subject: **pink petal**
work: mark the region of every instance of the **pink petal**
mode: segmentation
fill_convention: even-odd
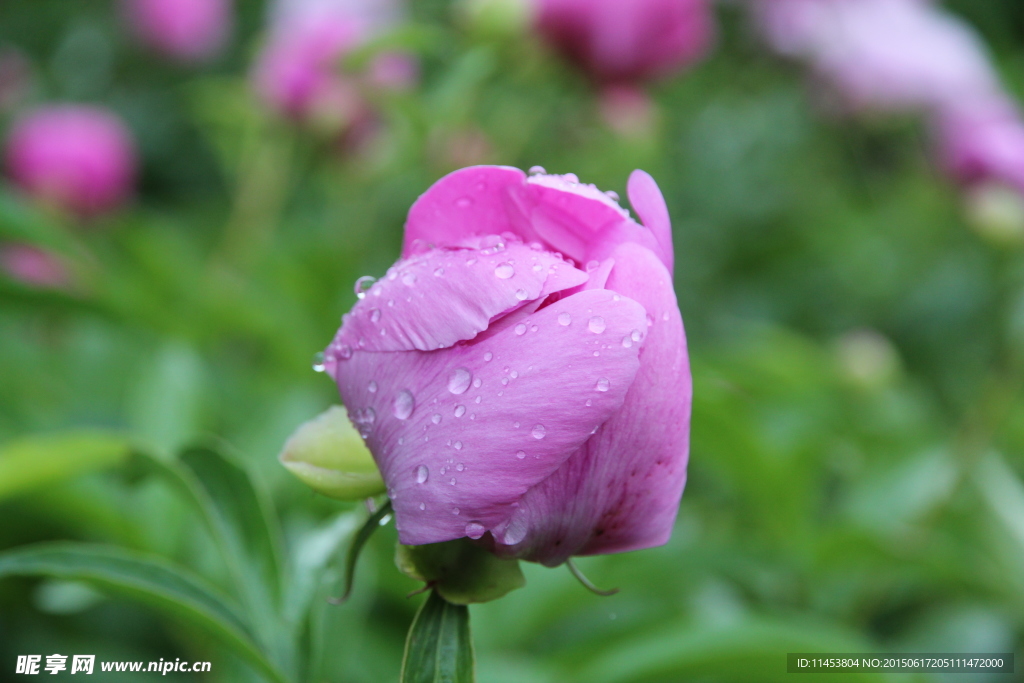
[[[674,271],[674,254],[670,216],[663,196],[655,180],[646,171],[636,170],[630,176],[627,187],[628,196],[631,204],[643,223],[652,233],[659,248],[658,255],[670,273]]]
[[[519,243],[509,243],[500,249],[435,249],[399,262],[355,305],[326,354],[329,359],[349,354],[343,348],[380,352],[415,350],[428,351],[450,347],[458,342],[469,340],[488,328],[492,318],[554,292],[576,286],[586,281],[588,276],[548,252],[535,250]]]
[[[590,437],[592,431],[620,409],[639,366],[638,345],[626,347],[619,340],[645,325],[645,311],[638,303],[607,290],[588,290],[546,307],[484,340],[429,352],[372,353],[358,350],[334,372],[345,404],[378,462],[395,506],[400,538],[406,544],[434,543],[476,534],[466,530],[470,523],[505,534],[520,497],[553,473]]]
[[[606,286],[643,303],[648,315],[640,357],[640,368],[623,404],[598,431],[555,472],[524,496],[513,518],[507,524],[522,543],[496,547],[497,552],[554,566],[573,555],[619,552],[664,544],[671,533],[686,477],[692,386],[683,327],[668,272],[653,253],[637,245],[625,244],[614,250],[615,265]]]

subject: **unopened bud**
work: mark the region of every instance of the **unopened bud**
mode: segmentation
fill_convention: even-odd
[[[517,36],[525,32],[532,22],[536,11],[535,0],[460,0],[455,8],[459,17],[469,30],[484,36]]]
[[[386,490],[385,485],[368,449],[349,420],[344,407],[333,406],[325,412],[300,426],[287,441],[279,457],[280,462],[305,484],[323,495],[341,500],[358,500],[382,493]]]
[[[1006,247],[1018,247],[1024,245],[1024,197],[1019,190],[999,184],[985,184],[975,188],[968,194],[966,208],[968,221],[973,229],[983,238],[996,245]]]

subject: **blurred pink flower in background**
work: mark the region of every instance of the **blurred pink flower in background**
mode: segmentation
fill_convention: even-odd
[[[990,182],[1002,183],[1024,193],[1024,127],[1017,107],[1005,98],[993,98],[970,107],[960,106],[939,112],[936,117],[936,135],[942,164],[957,180],[968,185]]]
[[[43,288],[66,288],[71,280],[68,270],[60,259],[46,251],[33,246],[10,243],[0,245],[0,268],[9,278],[29,286]]]
[[[527,174],[513,167],[481,166],[459,170],[438,181],[410,208],[401,258],[379,282],[357,282],[359,299],[325,353],[325,369],[336,381],[349,415],[368,445],[388,487],[401,543],[416,545],[469,537],[498,555],[557,565],[571,556],[622,552],[665,544],[671,533],[686,477],[692,389],[685,334],[672,283],[673,253],[669,213],[657,184],[646,172],[634,171],[628,182],[629,200],[643,222],[636,221],[607,194],[571,175]]]
[[[392,53],[380,54],[370,65],[365,78],[343,73],[341,62],[345,56],[368,40],[398,23],[402,15],[397,3],[379,0],[280,0],[274,8],[266,42],[253,68],[254,87],[265,103],[284,116],[328,130],[339,131],[362,116],[367,105],[360,89],[363,82],[386,89],[407,87],[416,81],[418,74],[416,62],[408,56]]]
[[[232,0],[124,0],[123,7],[125,18],[131,30],[139,41],[167,57],[184,62],[198,62],[212,58],[221,51],[227,41],[233,23]]]
[[[712,42],[715,24],[707,0],[537,0],[536,24],[539,31],[554,47],[600,82],[636,82],[669,75],[703,57]]]
[[[126,200],[133,191],[136,165],[135,147],[131,134],[120,118],[106,109],[83,105],[55,105],[32,110],[15,122],[8,135],[6,151],[6,165],[11,178],[22,190],[35,199],[82,217],[89,217],[115,208]]]
[[[777,52],[807,61],[816,75],[840,95],[845,104],[856,109],[898,111],[910,109],[926,110],[955,105],[961,101],[992,97],[1000,88],[983,44],[967,24],[925,0],[754,0],[751,5],[768,42]]]

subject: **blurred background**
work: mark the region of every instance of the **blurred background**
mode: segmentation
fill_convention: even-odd
[[[311,367],[355,299],[355,279],[381,275],[398,256],[404,217],[413,200],[441,175],[468,164],[497,163],[569,174],[623,196],[630,171],[643,167],[660,182],[674,222],[677,292],[689,339],[695,386],[690,474],[675,533],[665,548],[578,561],[595,583],[623,589],[610,599],[590,595],[564,570],[525,565],[527,588],[471,610],[481,683],[580,681],[743,681],[784,679],[786,651],[1024,652],[1024,133],[1015,101],[1024,95],[1024,5],[1014,0],[782,0],[608,3],[565,0],[234,0],[7,0],[0,5],[0,116],[6,164],[0,194],[0,550],[56,539],[101,543],[160,556],[230,593],[233,584],[208,532],[170,485],[134,471],[128,450],[168,460],[197,439],[215,440],[245,463],[271,500],[289,558],[322,528],[356,529],[366,510],[311,494],[275,460],[294,428],[339,401],[334,385]],[[191,624],[77,581],[18,577],[0,579],[0,680],[11,680],[20,654],[95,654],[103,660],[210,660],[212,673],[168,675],[168,680],[260,681],[258,672]],[[368,544],[351,602],[332,607],[340,572],[335,554],[314,597],[299,680],[353,683],[397,680],[405,632],[421,598],[405,598],[418,585],[393,568],[394,529],[386,526]],[[1013,676],[905,674],[855,680],[984,681]],[[98,435],[125,440],[131,449],[81,447]]]

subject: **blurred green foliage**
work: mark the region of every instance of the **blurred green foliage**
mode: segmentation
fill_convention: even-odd
[[[167,66],[128,42],[107,0],[13,0],[0,6],[0,40],[25,52],[33,67],[32,100],[99,101],[122,113],[138,138],[144,163],[139,197],[129,209],[83,230],[38,212],[11,191],[0,196],[0,237],[47,245],[69,261],[81,285],[69,293],[0,284],[0,549],[60,539],[121,546],[115,559],[90,554],[80,563],[152,561],[215,596],[229,594],[282,651],[263,655],[282,663],[288,631],[311,656],[296,666],[312,681],[369,682],[397,680],[406,630],[421,599],[404,597],[418,585],[394,569],[391,527],[370,540],[351,601],[335,607],[324,599],[341,591],[342,549],[366,513],[309,493],[275,459],[290,431],[337,401],[335,387],[309,367],[355,299],[351,284],[362,274],[380,275],[397,256],[405,212],[418,194],[467,159],[573,173],[621,196],[630,170],[642,166],[660,182],[674,220],[678,294],[689,336],[696,383],[690,477],[674,537],[665,548],[578,561],[596,583],[623,589],[612,598],[596,598],[564,571],[523,565],[528,585],[501,600],[471,608],[481,682],[782,681],[787,651],[1013,651],[1024,655],[1024,252],[988,244],[967,226],[956,190],[935,170],[917,121],[841,121],[822,115],[797,68],[767,56],[736,7],[722,5],[719,49],[691,72],[652,88],[658,119],[650,132],[625,138],[602,125],[591,86],[529,39],[476,35],[455,21],[448,1],[414,0],[411,24],[389,40],[413,49],[423,62],[422,84],[412,92],[377,97],[384,132],[367,148],[340,153],[337,145],[275,119],[255,103],[245,76],[265,15],[261,3],[241,1],[233,52],[203,71]],[[112,578],[95,594],[79,582],[86,574],[51,572],[51,577],[0,580],[0,680],[10,676],[18,653],[93,653],[105,660],[211,659],[210,681],[256,680],[259,671],[198,623],[123,599]],[[1024,95],[1024,14],[1016,1],[950,2],[989,38],[1009,88]],[[200,457],[191,445],[214,435],[232,446],[242,462]],[[42,568],[64,546],[49,546],[51,554],[18,560]],[[319,583],[298,580],[326,564]],[[310,621],[297,626],[306,600],[313,605]],[[262,484],[246,489],[247,470]],[[909,675],[891,680],[947,680]]]

